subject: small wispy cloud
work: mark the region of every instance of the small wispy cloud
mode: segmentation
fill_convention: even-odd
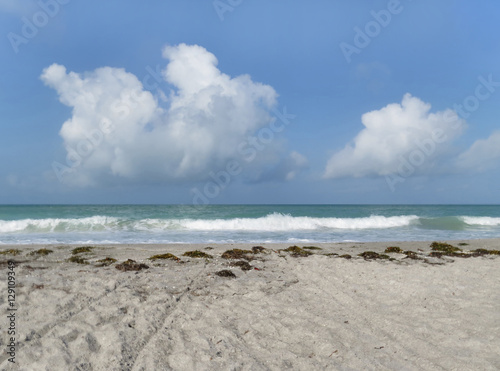
[[[490,170],[496,168],[500,165],[500,131],[497,130],[491,134],[488,138],[476,140],[469,149],[460,155],[457,159],[457,166],[461,169],[465,169],[469,171],[475,171],[480,172]]]

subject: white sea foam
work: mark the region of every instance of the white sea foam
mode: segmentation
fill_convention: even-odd
[[[308,230],[329,229],[347,229],[351,230],[360,229],[380,229],[407,226],[414,220],[418,220],[418,216],[395,216],[391,217],[379,216],[374,216],[358,218],[325,218],[303,217],[295,217],[277,213],[273,213],[264,217],[256,218],[238,218],[225,220],[221,219],[209,220],[195,220],[191,219],[179,220],[179,225],[183,228],[191,230],[209,231],[216,230],[249,231],[267,231],[271,232],[278,231]]]
[[[474,217],[464,216],[460,218],[468,225],[490,226],[496,226],[500,225],[500,218],[494,217]]]
[[[10,221],[0,220],[0,233],[31,232],[58,232],[81,231],[94,231],[110,229],[112,227],[117,224],[118,218],[103,216],[93,216],[93,217],[73,219],[56,218],[36,219],[30,219],[14,220]]]
[[[130,231],[153,232],[171,230],[204,231],[255,231],[272,232],[301,230],[305,231],[333,229],[346,230],[371,229],[382,229],[407,226],[419,217],[415,216],[394,216],[390,217],[376,216],[357,218],[331,218],[297,217],[278,213],[274,213],[259,218],[207,219],[152,219],[130,220],[104,216],[95,216],[86,218],[68,219],[49,218],[45,219],[27,219],[11,221],[0,221],[0,233],[53,233],[76,232],[105,231]]]

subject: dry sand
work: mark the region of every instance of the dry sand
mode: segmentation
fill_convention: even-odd
[[[215,245],[209,250],[206,245],[143,245],[99,246],[90,253],[80,253],[90,264],[67,263],[75,246],[3,246],[0,250],[15,248],[23,251],[18,256],[0,254],[0,308],[2,312],[0,369],[8,370],[352,370],[500,370],[500,257],[493,255],[474,257],[428,257],[430,242],[392,242],[388,243],[356,243],[316,244],[322,249],[307,257],[293,257],[290,252],[277,251],[290,245],[267,244],[263,253],[249,254],[251,269],[245,271],[220,256],[225,250],[236,248],[250,248],[254,245]],[[7,308],[7,259],[16,260],[16,342],[15,365],[8,361]],[[411,259],[402,254],[388,254],[396,260],[366,260],[356,255],[367,250],[382,252],[390,245],[417,252],[420,259]],[[120,271],[114,266],[96,267],[96,260],[113,256],[119,263],[130,258],[149,267],[140,271]],[[481,248],[499,250],[500,240],[451,241],[466,250]],[[183,252],[197,249],[213,255],[213,259],[182,257]],[[168,252],[177,255],[182,261],[163,260],[151,261],[147,257]],[[26,255],[43,247],[55,251],[47,256]],[[227,269],[234,273],[236,278],[217,276],[216,272]],[[344,259],[327,253],[350,254],[353,259]]]

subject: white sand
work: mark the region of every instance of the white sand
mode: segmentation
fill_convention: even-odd
[[[233,267],[220,255],[227,249],[252,246],[218,245],[212,250],[203,250],[207,246],[175,245],[102,246],[85,255],[91,263],[108,255],[122,261],[130,258],[151,266],[139,272],[121,272],[113,266],[99,267],[66,262],[71,255],[71,246],[49,247],[55,253],[42,257],[26,256],[27,252],[35,250],[42,246],[5,246],[0,249],[19,248],[24,252],[14,257],[0,255],[0,262],[10,258],[20,262],[16,269],[17,342],[15,366],[7,360],[7,265],[0,263],[0,308],[2,312],[0,368],[6,370],[370,370],[500,370],[500,257],[491,255],[471,258],[430,258],[426,261],[406,259],[403,254],[390,254],[398,260],[367,261],[355,255],[366,250],[382,252],[388,245],[427,254],[430,242],[320,244],[323,250],[314,251],[313,256],[296,258],[276,250],[289,245],[264,245],[270,253],[257,255],[250,264],[258,269],[246,271]],[[467,250],[476,248],[499,249],[500,240],[468,241]],[[185,263],[170,261],[151,262],[146,259],[152,255],[167,252],[180,256]],[[197,248],[215,256],[211,260],[182,257],[183,252]],[[214,272],[229,268],[238,278],[218,277]],[[354,255],[351,260],[323,255],[331,252]]]

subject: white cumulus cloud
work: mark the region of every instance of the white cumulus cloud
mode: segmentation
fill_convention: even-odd
[[[397,172],[403,161],[412,161],[410,157],[418,151],[425,157],[422,164],[422,155],[418,159],[420,171],[432,165],[432,159],[445,152],[453,139],[460,135],[466,123],[452,110],[448,109],[434,113],[430,113],[431,105],[409,94],[405,94],[401,103],[390,104],[379,110],[371,111],[361,116],[364,127],[357,135],[354,140],[332,156],[327,163],[324,174],[324,178],[357,177],[376,175],[387,175]]]
[[[89,185],[118,179],[136,182],[153,182],[199,180],[207,178],[209,172],[225,168],[227,161],[239,157],[238,148],[243,141],[271,122],[272,116],[271,110],[277,105],[277,94],[271,86],[255,82],[247,75],[231,77],[221,72],[217,67],[217,58],[201,46],[181,44],[164,48],[163,56],[169,61],[162,73],[165,83],[161,87],[167,92],[159,91],[154,94],[144,89],[143,84],[136,76],[120,68],[103,67],[83,74],[68,72],[64,66],[54,64],[44,70],[41,76],[43,82],[56,90],[62,103],[72,108],[72,117],[63,124],[60,133],[68,154],[67,161],[56,166],[56,172],[72,174],[66,178],[77,185]],[[277,163],[286,159],[279,141],[266,145],[266,150]]]

